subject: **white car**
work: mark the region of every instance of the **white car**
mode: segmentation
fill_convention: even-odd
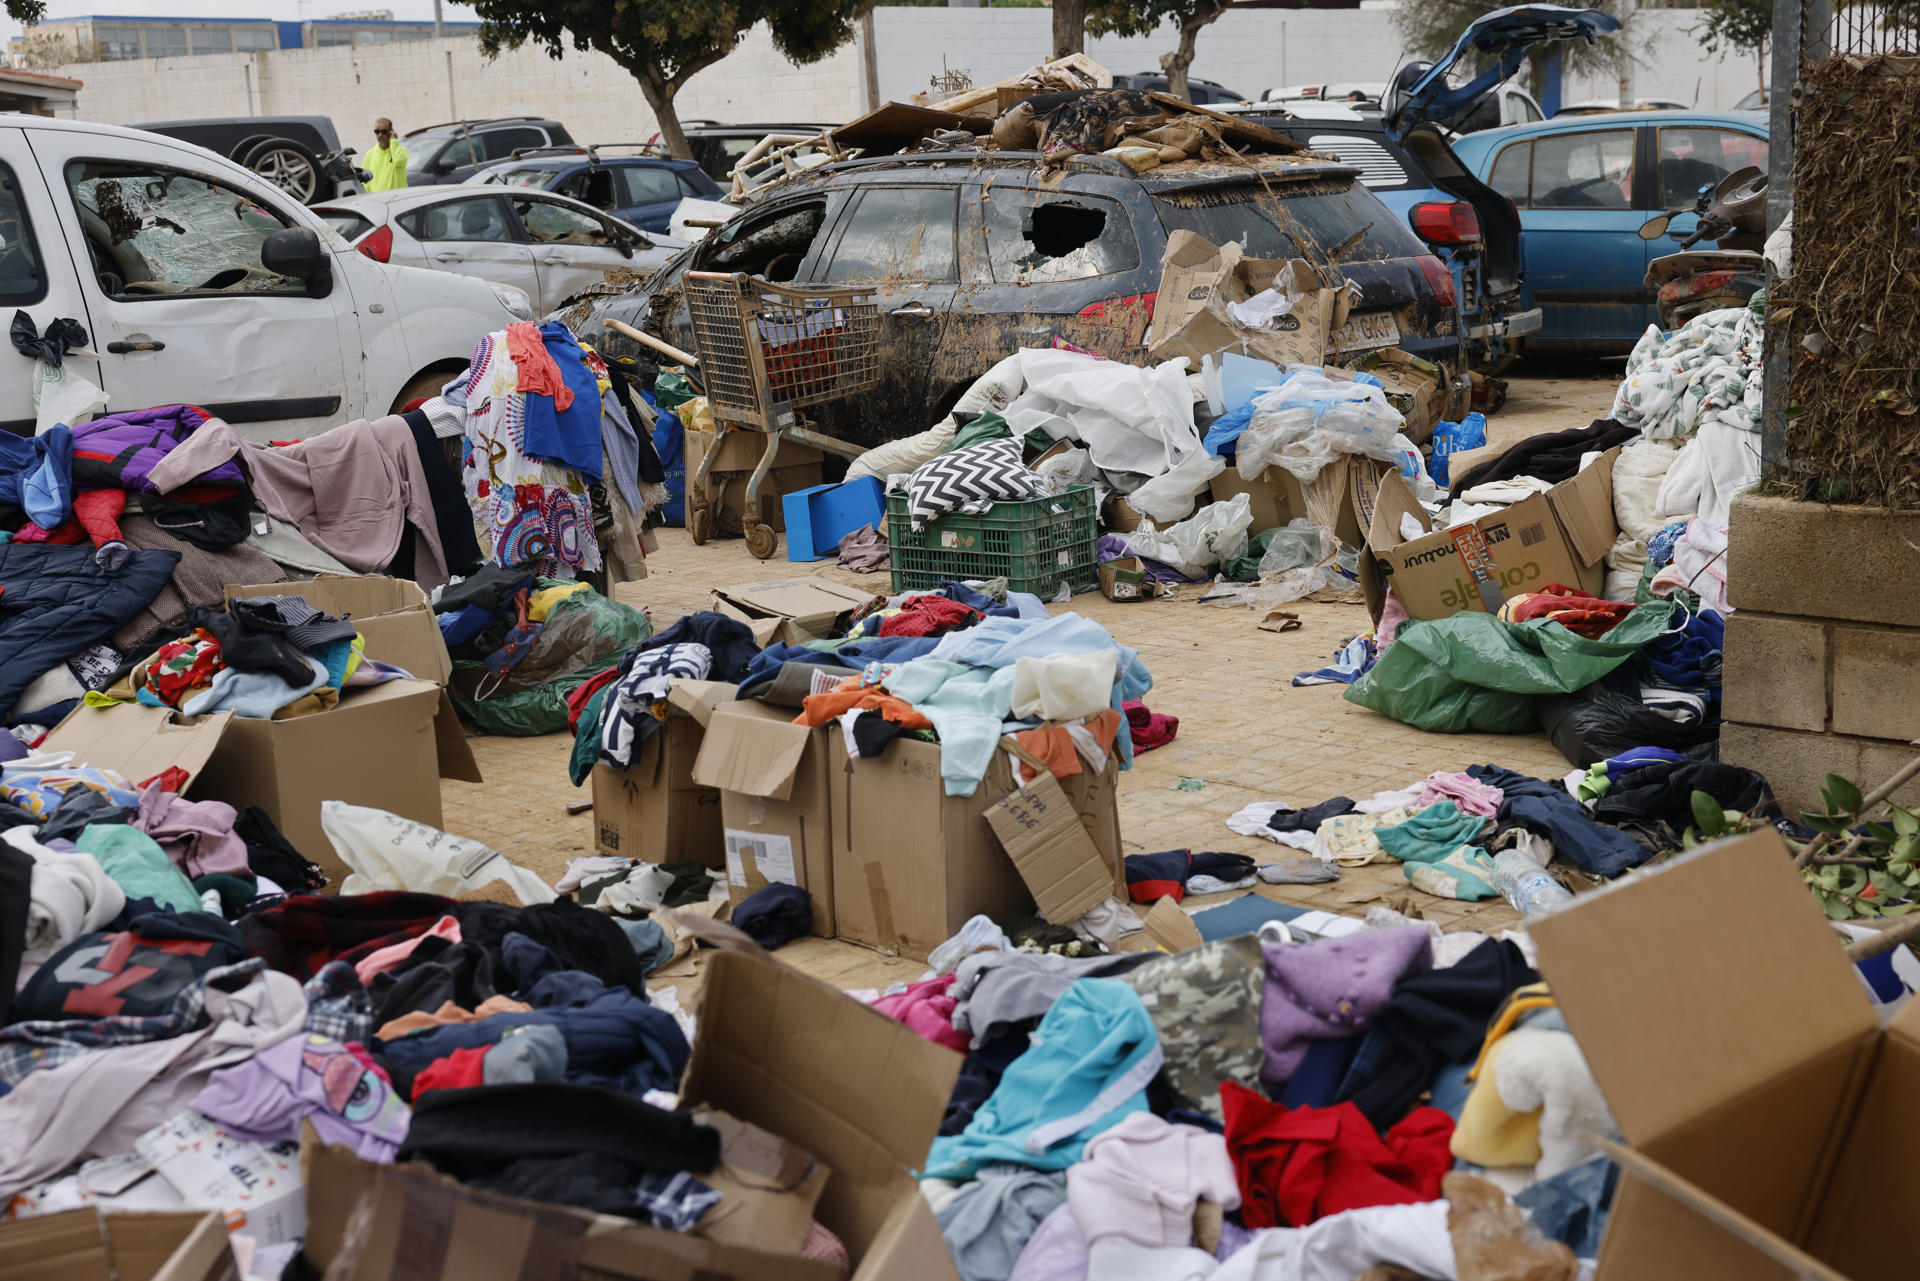
[[[523,290],[531,298],[535,314],[545,316],[616,269],[631,271],[643,279],[671,259],[686,243],[649,233],[573,199],[543,192],[457,184],[393,190],[328,201],[313,211],[365,255],[378,261],[479,277]]]
[[[90,341],[66,358],[76,372],[108,393],[108,412],[183,402],[200,406],[258,441],[312,434],[355,418],[380,416],[438,387],[464,367],[479,336],[532,314],[524,294],[478,281],[384,265],[358,254],[320,219],[260,175],[201,147],[135,129],[22,115],[0,115],[0,315],[23,309],[42,333],[59,317],[80,321]],[[0,385],[0,429],[31,435],[36,419],[29,362],[20,359]]]

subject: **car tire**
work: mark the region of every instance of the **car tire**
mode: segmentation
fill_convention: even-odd
[[[1514,351],[1510,350],[1490,362],[1473,364],[1473,371],[1490,378],[1503,376],[1512,366],[1519,357]]]
[[[291,139],[274,137],[256,144],[241,163],[302,204],[311,204],[332,198],[334,184],[325,177],[317,157],[305,146]]]
[[[244,165],[245,158],[255,147],[264,142],[272,140],[273,135],[267,134],[255,134],[246,137],[232,147],[227,154],[229,159]]]

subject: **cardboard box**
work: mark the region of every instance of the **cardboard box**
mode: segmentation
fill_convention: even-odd
[[[1268,466],[1256,481],[1245,481],[1232,464],[1209,483],[1212,501],[1226,501],[1242,493],[1247,494],[1254,519],[1250,533],[1281,527],[1302,516],[1332,529],[1344,545],[1358,549],[1366,543],[1367,523],[1361,520],[1356,494],[1365,492],[1369,511],[1381,475],[1394,470],[1390,464],[1358,456],[1342,456],[1327,465],[1311,482],[1304,483],[1284,467]]]
[[[1101,525],[1103,530],[1119,533],[1133,532],[1139,528],[1143,518],[1140,513],[1129,504],[1124,497],[1116,494],[1109,497],[1101,508]]]
[[[1308,260],[1249,260],[1236,242],[1218,247],[1192,231],[1179,230],[1167,238],[1153,318],[1146,335],[1147,354],[1155,362],[1182,355],[1196,360],[1221,351],[1235,351],[1285,367],[1289,363],[1324,364],[1332,336],[1346,320],[1352,299],[1346,290],[1332,287]],[[1246,329],[1233,322],[1226,304],[1242,302],[1271,287],[1302,293],[1289,313],[1278,318],[1271,332]]]
[[[789,562],[812,561],[836,555],[840,540],[869,524],[884,532],[886,521],[886,501],[883,481],[869,475],[836,485],[820,485],[787,493],[783,500]]]
[[[1119,602],[1143,601],[1170,594],[1175,584],[1149,580],[1138,557],[1123,557],[1101,562],[1098,570],[1100,591],[1106,598]]]
[[[239,1273],[228,1244],[228,1231],[220,1213],[210,1211],[136,1212],[83,1209],[23,1220],[0,1222],[0,1281],[238,1281]]]
[[[1911,1209],[1920,1197],[1920,1167],[1912,1159],[1920,1129],[1920,1003],[1908,1002],[1883,1030],[1858,977],[1776,834],[1765,831],[1713,845],[1581,897],[1561,911],[1529,924],[1543,971],[1627,1141],[1614,1149],[1624,1168],[1597,1263],[1599,1281],[1776,1281],[1893,1281],[1915,1275]]]
[[[694,783],[719,790],[729,900],[735,906],[770,883],[794,884],[808,891],[813,907],[813,935],[830,939],[835,933],[834,892],[828,776],[829,737],[840,736],[836,722],[813,728],[793,723],[793,711],[746,699],[719,705],[709,722],[692,773]]]
[[[636,758],[623,770],[596,763],[591,776],[597,853],[658,863],[691,860],[716,869],[725,865],[720,796],[716,789],[699,785],[692,774],[713,709],[736,697],[736,687],[726,682],[682,681],[670,687],[666,721],[640,746]]]
[[[333,710],[279,721],[240,718],[224,712],[192,719],[170,709],[130,705],[76,708],[46,739],[47,750],[73,750],[76,758],[139,782],[175,765],[189,773],[186,796],[263,807],[294,847],[337,880],[345,872],[320,824],[320,804],[329,799],[380,809],[436,827],[443,826],[440,779],[483,782],[450,700],[441,685],[452,668],[432,612],[416,584],[381,578],[322,577],[306,582],[227,588],[227,598],[296,593],[327,614],[351,614],[367,639],[366,655],[432,676],[345,691]]]
[[[1353,368],[1370,373],[1383,383],[1388,401],[1406,420],[1403,431],[1415,444],[1422,444],[1430,439],[1448,401],[1448,375],[1439,365],[1396,348],[1386,348],[1365,353],[1353,362]]]
[[[1033,894],[994,834],[985,813],[1015,790],[1005,751],[997,752],[982,782],[971,797],[946,796],[940,770],[940,744],[897,738],[878,759],[850,759],[839,735],[833,735],[830,775],[836,936],[901,955],[922,959],[976,913],[999,919],[1037,910]],[[1110,759],[1106,770],[1061,779],[1061,784],[1120,887],[1126,883],[1117,812],[1117,761]]]
[[[1569,480],[1471,524],[1403,540],[1400,532],[1403,515],[1431,532],[1431,522],[1397,469],[1381,477],[1368,527],[1368,553],[1361,558],[1361,580],[1371,612],[1377,618],[1389,586],[1413,620],[1441,619],[1468,609],[1494,613],[1507,598],[1555,583],[1578,587],[1597,595],[1604,585],[1605,556],[1617,537],[1612,498],[1612,470],[1618,447]]]
[[[830,636],[841,619],[873,598],[873,593],[820,578],[777,580],[713,589],[714,610],[747,624],[761,648],[777,641],[794,645]]]

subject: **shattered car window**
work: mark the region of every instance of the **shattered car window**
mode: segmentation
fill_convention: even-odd
[[[1046,196],[1027,191],[989,188],[983,194],[987,244],[993,280],[1000,283],[1045,283],[1084,279],[1133,270],[1139,263],[1138,247],[1123,210],[1111,201],[1082,195]]]
[[[266,239],[287,224],[251,197],[187,173],[151,166],[76,160],[65,172],[102,290],[114,297],[141,297],[192,292],[302,292],[305,283],[270,272],[261,265],[260,250]]]
[[[865,192],[837,246],[825,279],[838,283],[938,283],[956,280],[955,218],[958,192],[953,188],[902,188],[871,189]]]
[[[1341,261],[1350,262],[1421,256],[1427,252],[1401,218],[1391,216],[1375,197],[1343,180],[1278,184],[1270,190],[1257,183],[1236,183],[1156,195],[1155,206],[1167,231],[1192,230],[1216,245],[1236,241],[1251,258],[1323,260],[1342,245]]]
[[[714,246],[710,251],[703,248],[704,260],[698,269],[727,272],[741,272],[776,282],[791,281],[826,223],[830,201],[823,199],[788,208],[769,217],[757,219],[742,218],[716,231],[706,244]],[[835,207],[843,196],[837,194],[830,198]]]

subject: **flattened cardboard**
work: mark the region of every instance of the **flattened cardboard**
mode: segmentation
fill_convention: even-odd
[[[799,1253],[809,1232],[815,1209],[831,1173],[827,1166],[802,1148],[773,1133],[725,1113],[710,1109],[697,1112],[694,1119],[719,1131],[721,1138],[720,1164],[698,1176],[725,1199],[700,1219],[694,1234],[706,1239],[780,1253]]]
[[[1364,545],[1371,519],[1362,519],[1355,497],[1356,490],[1367,494],[1366,510],[1371,511],[1374,493],[1383,474],[1394,470],[1390,464],[1356,456],[1341,456],[1326,465],[1318,476],[1304,484],[1287,469],[1269,465],[1255,481],[1245,481],[1232,465],[1209,483],[1212,501],[1227,501],[1242,493],[1248,494],[1253,533],[1284,526],[1295,518],[1306,518],[1331,529],[1343,545],[1358,549]]]
[[[775,708],[752,699],[725,703],[714,712],[692,771],[694,782],[719,789],[729,899],[735,906],[770,883],[795,884],[808,891],[813,910],[813,934],[832,938],[836,927],[830,796],[827,777],[828,738],[840,734],[836,725],[809,727],[793,724],[791,709]]]
[[[1379,478],[1360,575],[1370,608],[1377,617],[1390,587],[1412,619],[1442,619],[1466,610],[1487,611],[1487,598],[1462,562],[1461,541],[1482,543],[1489,566],[1488,590],[1502,600],[1558,582],[1598,594],[1604,583],[1604,558],[1618,534],[1612,511],[1611,472],[1617,447],[1573,478],[1465,527],[1435,530],[1400,473],[1390,469]],[[1413,539],[1401,538],[1401,516],[1411,516],[1427,533]]]
[[[831,1170],[817,1215],[849,1248],[853,1281],[908,1278],[920,1281],[954,1281],[957,1275],[939,1229],[910,1171],[923,1166],[963,1058],[835,990],[767,958],[724,949],[710,955],[698,1008],[699,1031],[681,1090],[685,1106],[710,1105],[783,1137],[819,1158]]]
[[[298,596],[323,613],[348,616],[366,640],[367,656],[398,666],[416,678],[446,685],[453,667],[428,597],[416,582],[376,575],[355,576],[321,575],[311,580],[251,586],[226,586],[225,599],[265,596]]]
[[[822,578],[777,580],[713,589],[714,609],[747,624],[761,648],[776,641],[793,645],[830,636],[837,619],[871,600],[872,595]]]
[[[1205,941],[1190,917],[1172,897],[1162,897],[1144,917],[1143,922],[1147,936],[1169,953],[1180,953],[1199,946]]]
[[[1222,351],[1236,351],[1283,367],[1295,363],[1323,365],[1331,338],[1345,320],[1350,306],[1347,292],[1330,286],[1307,260],[1249,260],[1237,243],[1216,246],[1194,232],[1179,229],[1168,236],[1153,318],[1146,335],[1147,355],[1156,361],[1184,355],[1194,360]],[[1243,328],[1233,321],[1226,304],[1243,302],[1271,286],[1301,294],[1288,314],[1278,318],[1270,332]]]
[[[82,704],[50,732],[42,747],[47,751],[73,751],[75,760],[115,770],[137,785],[173,766],[185,770],[191,782],[197,780],[217,750],[234,713],[224,712],[184,720],[165,708],[128,705],[101,708]]]
[[[212,1211],[134,1212],[79,1209],[35,1218],[0,1222],[0,1281],[238,1281],[239,1273],[228,1244],[228,1231],[220,1214]]]
[[[1042,772],[985,812],[989,824],[1033,896],[1045,921],[1063,926],[1078,920],[1117,892],[1110,870],[1054,775]]]

